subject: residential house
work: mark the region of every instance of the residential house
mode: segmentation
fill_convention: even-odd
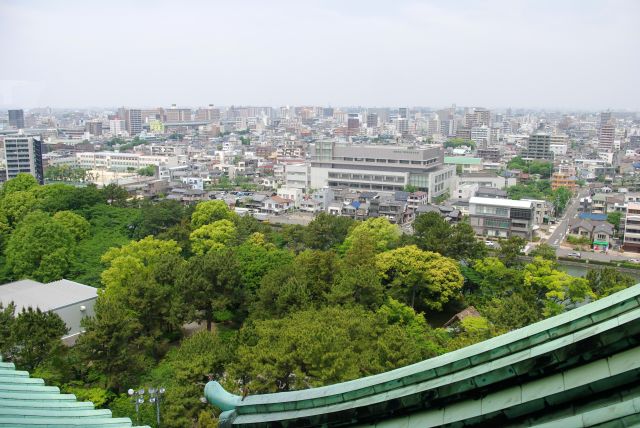
[[[264,199],[262,203],[261,212],[265,213],[270,214],[278,215],[290,211],[294,206],[294,200],[286,199],[276,195]]]

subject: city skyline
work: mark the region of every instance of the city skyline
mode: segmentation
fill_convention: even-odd
[[[452,105],[568,110],[639,110],[640,90],[634,74],[640,63],[633,46],[640,33],[632,20],[640,11],[640,4],[632,1],[602,2],[424,2],[399,1],[392,6],[379,2],[316,2],[301,4],[294,2],[261,3],[248,0],[239,4],[188,2],[183,9],[169,2],[139,2],[133,5],[118,1],[98,5],[69,1],[55,3],[0,1],[0,47],[9,60],[0,72],[0,108],[119,106],[218,105],[444,106]]]

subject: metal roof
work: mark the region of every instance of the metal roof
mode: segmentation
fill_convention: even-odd
[[[475,197],[471,197],[469,201],[470,204],[474,204],[495,206],[515,208],[532,208],[533,202],[529,201],[494,198]]]
[[[30,307],[37,308],[43,311],[48,311],[53,310],[77,303],[97,298],[97,289],[86,285],[64,279],[45,284],[28,279],[18,281],[0,285],[0,302],[6,307],[9,303],[14,302],[16,306],[16,311],[20,311],[24,308]]]
[[[74,394],[61,394],[58,387],[45,386],[42,379],[30,377],[28,372],[16,370],[13,363],[5,362],[0,357],[0,426],[17,428],[28,427],[77,427],[100,428],[120,428],[131,427],[133,422],[128,418],[113,418],[110,409],[95,409],[92,402],[77,402]]]

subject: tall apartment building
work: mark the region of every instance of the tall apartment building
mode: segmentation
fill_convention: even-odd
[[[535,221],[535,207],[532,201],[501,199],[477,197],[471,197],[469,201],[469,212],[470,224],[477,235],[489,237],[507,238],[511,236],[518,236],[526,239],[531,240],[533,236],[533,228]]]
[[[355,113],[350,113],[348,114],[347,123],[347,131],[349,136],[358,135],[359,133],[360,125],[360,121],[359,114]]]
[[[101,136],[102,134],[102,121],[98,120],[90,120],[92,121],[87,121],[85,124],[85,131],[94,136]]]
[[[612,152],[614,148],[615,132],[615,125],[610,120],[606,123],[602,124],[599,134],[598,149],[600,151]]]
[[[142,131],[142,111],[139,109],[127,109],[126,112],[126,119],[125,117],[126,125],[126,129],[130,136],[134,136],[140,134]]]
[[[478,126],[475,126],[470,129],[470,139],[475,142],[477,148],[481,149],[485,149],[490,146],[491,140],[491,129],[486,125],[482,125]]]
[[[21,108],[16,110],[8,110],[9,126],[16,129],[24,129],[25,127],[24,116],[24,112]]]
[[[111,135],[116,136],[123,135],[124,131],[126,130],[125,127],[125,121],[120,119],[111,119],[113,120],[109,120],[109,131]]]
[[[455,175],[455,166],[443,164],[443,151],[441,147],[414,148],[395,146],[367,146],[344,144],[339,144],[333,141],[320,141],[310,145],[311,171],[311,188],[318,189],[323,187],[392,192],[402,190],[408,185],[414,186],[420,190],[428,193],[429,201],[444,194],[452,189]]]
[[[398,117],[402,119],[409,119],[409,109],[405,107],[406,108],[399,108],[399,110]]]
[[[398,118],[396,122],[396,127],[398,132],[404,135],[409,133],[409,121],[405,118]]]
[[[368,113],[366,117],[366,120],[367,128],[376,128],[378,125],[378,117],[377,113]]]
[[[551,134],[537,131],[528,137],[527,149],[521,154],[522,158],[526,160],[554,160],[554,155],[550,148],[551,144]]]
[[[465,127],[471,128],[484,125],[489,127],[491,123],[491,113],[489,110],[482,108],[476,108],[472,111],[466,111],[464,117]]]
[[[35,177],[40,184],[44,184],[44,178],[42,154],[43,145],[40,136],[16,135],[8,135],[3,138],[5,167],[6,168],[5,181],[15,177],[20,173],[28,173]]]

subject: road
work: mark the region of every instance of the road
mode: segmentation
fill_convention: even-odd
[[[628,261],[633,258],[628,256],[622,255],[618,253],[609,252],[609,253],[577,251],[572,249],[558,248],[556,251],[556,255],[559,257],[567,257],[569,253],[581,252],[581,258],[584,259],[600,261],[606,262],[613,261]]]
[[[556,225],[555,229],[547,241],[548,244],[556,248],[558,248],[568,231],[569,222],[576,218],[580,201],[581,198],[587,195],[589,189],[580,191],[576,197],[572,198],[571,203],[570,203],[561,219]]]

